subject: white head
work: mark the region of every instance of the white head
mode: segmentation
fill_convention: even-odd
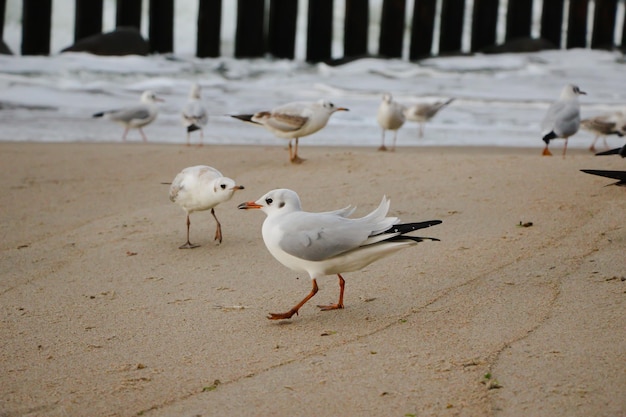
[[[326,110],[330,114],[331,114],[337,111],[349,111],[349,109],[347,108],[341,107],[337,107],[332,103],[329,101],[322,99],[318,101],[317,101],[315,105]]]
[[[197,99],[197,100],[201,99],[201,87],[199,84],[195,83],[193,83],[190,89],[189,96],[190,99]]]
[[[154,92],[150,90],[147,90],[142,93],[141,98],[141,102],[148,104],[150,104],[158,102],[163,102],[164,100],[158,97],[157,96]]]
[[[221,177],[213,180],[213,190],[215,195],[220,202],[224,202],[231,199],[235,191],[245,188],[242,186],[237,186],[234,180],[230,178],[226,177]]]
[[[393,100],[392,95],[389,93],[384,93],[382,97],[382,101],[388,104],[390,104]]]
[[[269,216],[280,213],[284,213],[301,210],[301,203],[297,193],[288,189],[276,189],[267,193],[255,202],[247,202],[243,203],[238,206],[239,209],[260,209]]]
[[[577,97],[580,95],[586,95],[586,93],[580,90],[578,86],[572,84],[568,84],[563,87],[560,97],[562,99],[572,99]]]

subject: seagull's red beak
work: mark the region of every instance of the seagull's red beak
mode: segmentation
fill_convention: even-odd
[[[238,209],[258,209],[262,208],[262,206],[253,202],[245,202],[238,205]]]

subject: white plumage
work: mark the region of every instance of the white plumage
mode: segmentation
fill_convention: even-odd
[[[563,151],[563,157],[565,156],[567,148],[568,139],[578,131],[580,126],[580,105],[578,100],[578,96],[586,93],[582,91],[575,85],[569,84],[563,87],[559,99],[550,106],[541,124],[541,132],[543,140],[546,144],[543,151],[543,155],[552,155],[548,148],[551,139],[560,138],[566,139]]]
[[[194,83],[191,87],[188,100],[181,113],[182,124],[186,129],[187,146],[190,146],[190,133],[199,130],[200,134],[200,147],[203,142],[203,128],[208,122],[208,113],[202,101],[200,84]]]
[[[402,127],[406,119],[404,112],[406,108],[401,104],[394,101],[390,93],[385,93],[379,106],[377,114],[377,121],[382,129],[382,142],[379,150],[383,151],[387,150],[385,143],[385,134],[388,129],[394,132],[393,141],[391,150],[395,150],[397,135],[397,131]]]

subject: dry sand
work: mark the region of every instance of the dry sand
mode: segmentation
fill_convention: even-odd
[[[57,144],[4,143],[0,145],[2,229],[0,360],[1,416],[471,416],[626,416],[626,227],[626,189],[607,185],[611,180],[580,173],[579,168],[624,170],[624,161],[617,157],[595,157],[584,150],[571,149],[566,159],[541,157],[541,149],[447,148],[403,148],[394,153],[379,153],[373,149],[301,147],[304,165],[290,166],[284,147],[206,146],[202,148],[151,144]],[[264,213],[236,210],[237,205],[280,187],[296,189],[307,211],[324,211],[355,204],[359,216],[376,207],[384,194],[391,198],[391,213],[406,221],[441,219],[444,223],[423,232],[442,241],[421,243],[358,272],[346,274],[346,309],[321,313],[314,305],[337,301],[337,277],[319,279],[320,291],[292,320],[276,322],[265,319],[267,312],[286,311],[310,291],[310,280],[283,267],[265,250],[260,231]],[[208,212],[192,214],[192,241],[203,245],[195,250],[178,250],[185,239],[185,213],[168,199],[167,185],[184,166],[210,164],[246,187],[216,210],[225,238],[220,246],[213,244],[214,222]]]

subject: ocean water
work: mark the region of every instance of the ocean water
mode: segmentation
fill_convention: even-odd
[[[73,22],[68,21],[66,30],[69,34],[66,40],[53,36],[53,53],[50,57],[0,56],[0,141],[83,142],[115,142],[121,140],[122,128],[109,121],[90,117],[96,112],[135,104],[143,90],[152,89],[165,100],[156,121],[144,129],[151,142],[185,143],[185,132],[180,122],[180,110],[185,103],[190,85],[195,81],[203,87],[203,99],[210,113],[209,123],[205,130],[205,143],[285,145],[285,141],[260,128],[229,118],[229,114],[267,110],[290,101],[326,99],[351,110],[335,114],[325,129],[301,140],[301,145],[379,146],[382,133],[376,122],[376,113],[382,94],[387,91],[404,104],[455,97],[455,101],[426,126],[425,137],[419,138],[417,124],[408,123],[398,132],[398,146],[452,146],[457,145],[542,147],[539,124],[549,104],[557,98],[564,83],[576,83],[588,95],[581,97],[582,116],[587,117],[615,110],[626,110],[626,61],[621,53],[580,49],[518,54],[480,55],[429,59],[414,63],[403,60],[364,59],[333,67],[323,64],[309,65],[301,60],[236,60],[228,56],[214,59],[194,58],[195,34],[178,34],[174,54],[145,57],[99,57],[86,54],[59,54],[54,52],[71,43]],[[569,141],[571,147],[588,147],[594,136],[582,130]],[[105,0],[105,29],[113,22],[113,0]],[[192,19],[195,9],[188,2],[177,1],[175,6]],[[7,20],[15,19],[15,0],[8,0]],[[128,141],[141,141],[138,132],[130,131]],[[5,40],[10,44],[11,24],[5,30]],[[624,139],[610,138],[610,145],[621,145]],[[232,26],[225,23],[223,30],[234,30]],[[70,0],[55,0],[55,6],[60,2],[74,3]]]

